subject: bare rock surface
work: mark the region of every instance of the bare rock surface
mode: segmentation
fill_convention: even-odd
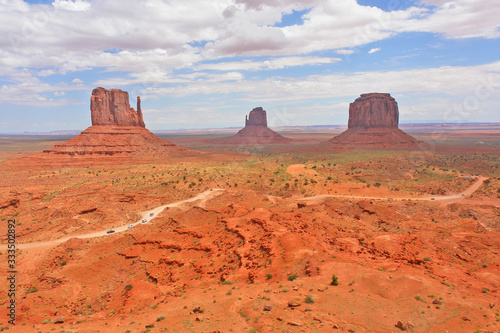
[[[398,105],[394,98],[387,93],[370,93],[362,95],[350,104],[349,111],[348,129],[327,142],[336,148],[347,149],[357,148],[366,149],[374,148],[393,149],[428,150],[430,147],[425,143],[414,138],[398,128],[399,116]]]
[[[140,102],[141,102],[140,97],[137,97],[137,111],[130,107],[128,92],[117,89],[107,89],[99,87],[92,90],[91,103],[91,111],[92,125],[136,126],[145,127]]]
[[[349,117],[348,128],[370,128],[377,127],[398,128],[399,116],[398,105],[394,98],[387,93],[370,93],[366,94],[363,94],[352,103],[350,103],[349,110]]]
[[[267,112],[261,107],[255,107],[245,119],[245,127],[242,129],[235,135],[228,137],[207,140],[211,143],[222,144],[258,145],[283,144],[289,144],[292,140],[284,137],[277,133],[267,127]]]
[[[125,91],[117,89],[107,89],[100,87],[93,89],[90,104],[92,125],[77,136],[50,149],[44,151],[43,155],[54,157],[63,156],[80,157],[91,156],[123,157],[152,158],[174,156],[180,157],[191,152],[189,150],[177,147],[176,145],[158,137],[145,128],[141,106],[141,99],[137,96],[137,111],[130,107],[129,94]]]

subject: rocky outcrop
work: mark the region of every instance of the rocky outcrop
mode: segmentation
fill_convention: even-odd
[[[261,107],[255,107],[245,119],[245,127],[242,129],[235,135],[229,137],[206,140],[210,143],[221,144],[257,145],[284,144],[290,143],[291,139],[286,138],[268,128],[267,125],[267,112]]]
[[[128,92],[117,89],[107,89],[99,87],[92,90],[91,103],[91,113],[92,125],[105,126],[105,125],[126,126],[136,126],[145,127],[142,114],[140,102],[141,102],[140,97],[137,97],[137,111],[130,107],[129,100],[129,96]]]
[[[428,149],[427,145],[421,141],[417,140],[398,128],[399,116],[398,105],[394,98],[387,93],[370,93],[362,95],[350,104],[349,111],[348,129],[327,142],[336,148],[343,149],[347,148],[362,149],[372,148],[379,149]]]
[[[394,98],[388,93],[370,93],[366,94],[363,94],[352,103],[350,103],[349,110],[349,117],[348,128],[370,128],[377,127],[398,128],[399,116],[398,105]]]
[[[193,152],[159,138],[145,128],[141,107],[141,99],[137,96],[137,111],[130,107],[128,93],[118,89],[105,89],[100,87],[93,90],[91,98],[91,113],[92,125],[77,136],[69,140],[44,151],[44,155],[51,156],[52,158],[65,156],[76,157],[100,157],[145,158],[149,159],[171,157],[180,157],[193,154]]]
[[[266,111],[261,107],[256,107],[249,113],[248,118],[246,115],[245,123],[245,127],[250,125],[257,126],[262,126],[267,127],[267,118]]]

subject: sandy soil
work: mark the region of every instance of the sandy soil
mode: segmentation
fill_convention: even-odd
[[[6,235],[6,219],[15,217],[19,249],[17,253],[17,326],[9,327],[5,311],[8,300],[6,283],[0,285],[0,327],[8,327],[11,332],[399,332],[406,330],[414,332],[495,332],[500,330],[498,291],[500,284],[500,201],[499,152],[492,147],[451,145],[432,151],[331,151],[317,143],[331,134],[297,133],[289,136],[305,139],[285,147],[203,147],[204,138],[185,140],[186,148],[202,149],[203,155],[182,159],[142,161],[107,159],[100,164],[54,163],[47,165],[26,154],[40,143],[32,142],[22,150],[2,152],[0,168],[0,234]],[[488,139],[470,134],[467,144]],[[2,264],[6,267],[7,252],[1,248]],[[6,281],[6,270],[0,271],[0,279]],[[59,316],[65,318],[63,323],[54,323]]]

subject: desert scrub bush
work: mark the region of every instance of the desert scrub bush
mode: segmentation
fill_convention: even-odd
[[[305,298],[305,303],[310,304],[314,304],[315,302],[315,300],[313,296],[309,295],[308,294]]]
[[[425,257],[424,256],[423,261],[430,261],[433,260],[429,257]]]
[[[158,315],[156,319],[157,322],[164,320],[166,318],[165,315]]]
[[[417,295],[413,298],[415,298],[415,300],[425,303],[426,303],[426,300],[422,297],[419,295]]]
[[[130,291],[133,287],[133,285],[129,283],[130,284],[125,285],[124,290],[126,291]]]
[[[330,284],[330,285],[334,286],[338,286],[339,285],[338,281],[338,277],[337,279],[336,275],[332,275],[332,280]]]
[[[267,279],[270,279],[274,276],[272,274],[268,273],[265,275]]]
[[[290,274],[288,277],[288,281],[293,281],[298,277],[297,274]]]
[[[231,285],[235,283],[232,281],[226,280],[221,283],[223,285]]]
[[[28,289],[27,294],[29,294],[33,293],[38,292],[38,289],[35,287]]]

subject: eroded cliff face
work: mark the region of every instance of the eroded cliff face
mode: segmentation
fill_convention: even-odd
[[[143,157],[152,158],[180,157],[189,155],[193,152],[159,138],[145,128],[141,107],[141,99],[137,96],[137,111],[130,107],[128,92],[117,89],[107,89],[100,87],[92,90],[91,103],[91,113],[92,125],[77,136],[65,142],[56,145],[50,149],[44,151],[45,156],[49,156],[57,162],[56,156],[89,157],[122,157],[130,160],[136,158],[142,159]]]
[[[398,128],[399,116],[398,105],[394,98],[387,93],[369,93],[367,94],[363,94],[352,103],[350,104],[349,111],[349,117],[348,128],[378,128],[382,127],[389,128]]]
[[[263,126],[267,127],[267,118],[266,111],[261,107],[256,107],[250,112],[248,117],[245,122],[245,126],[253,125],[254,126]]]
[[[347,130],[328,141],[333,147],[341,149],[368,149],[372,148],[377,149],[392,149],[429,150],[428,145],[414,138],[398,128],[399,118],[398,104],[392,96],[388,93],[370,93],[362,94],[352,103],[350,103],[349,112],[348,130]]]
[[[104,126],[108,125],[123,126],[136,126],[145,127],[140,104],[140,97],[137,98],[137,111],[130,107],[128,92],[117,89],[107,89],[99,87],[92,90],[91,103],[91,111],[92,125]]]

